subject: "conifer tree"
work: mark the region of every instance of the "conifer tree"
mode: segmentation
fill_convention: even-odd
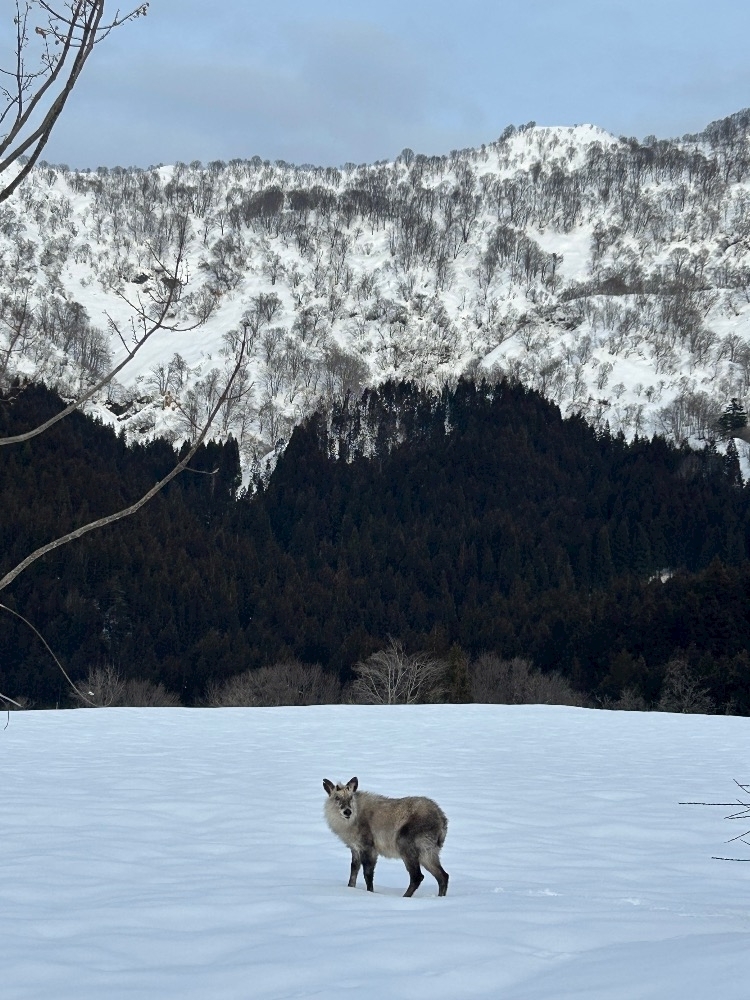
[[[450,703],[467,703],[472,700],[468,666],[469,662],[468,657],[458,644],[454,644],[448,652],[446,678],[447,695],[446,700]]]
[[[727,447],[723,462],[723,466],[724,474],[733,486],[742,486],[743,483],[737,449],[733,438],[730,438]]]
[[[725,410],[719,420],[719,426],[724,435],[729,436],[734,436],[736,431],[742,430],[748,425],[747,414],[740,400],[736,398],[732,398],[730,403]]]

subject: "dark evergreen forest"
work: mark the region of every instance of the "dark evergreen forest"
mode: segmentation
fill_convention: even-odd
[[[557,407],[519,385],[464,382],[436,397],[409,383],[388,383],[298,426],[271,476],[252,491],[241,490],[237,445],[208,444],[185,472],[138,514],[66,546],[36,563],[3,592],[2,600],[36,624],[73,677],[84,678],[93,666],[111,664],[124,676],[161,683],[187,704],[199,703],[208,684],[289,656],[316,664],[346,680],[354,663],[397,637],[408,650],[447,655],[457,644],[470,658],[484,652],[529,658],[542,671],[559,671],[579,690],[604,704],[627,689],[656,704],[669,661],[679,656],[710,693],[717,710],[750,714],[750,488],[743,485],[736,454],[676,447],[659,438],[631,442],[594,430],[578,417],[563,419]],[[0,571],[4,573],[40,544],[85,521],[132,502],[172,466],[175,450],[163,440],[129,447],[111,430],[76,413],[29,443],[0,451]],[[5,612],[0,619],[0,691],[29,698],[38,708],[69,703],[64,680],[33,632]],[[41,387],[29,387],[0,405],[0,435],[32,427],[62,406],[56,396]]]

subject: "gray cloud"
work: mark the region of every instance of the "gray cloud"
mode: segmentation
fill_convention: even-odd
[[[289,25],[273,40],[272,55],[253,46],[241,54],[236,43],[219,57],[207,51],[170,51],[156,59],[118,54],[96,65],[70,107],[66,122],[50,151],[57,159],[80,162],[82,150],[92,150],[96,163],[113,156],[121,163],[259,155],[298,161],[339,162],[368,160],[393,156],[406,144],[431,152],[456,144],[456,139],[477,141],[483,122],[478,104],[458,97],[442,83],[438,66],[395,35],[373,25],[347,21]]]
[[[431,153],[492,140],[509,123],[533,119],[543,124],[596,123],[617,133],[671,135],[694,129],[747,103],[748,75],[743,39],[750,24],[750,7],[716,0],[710,10],[696,0],[634,0],[628,5],[612,0],[538,0],[515,6],[468,0],[459,8],[445,0],[381,0],[377,6],[357,0],[317,0],[313,9],[290,0],[276,9],[243,0],[225,0],[209,8],[204,0],[153,0],[151,16],[112,37],[88,66],[48,149],[47,158],[76,165],[133,164],[252,156],[329,164],[393,157],[404,146]],[[732,33],[721,27],[732,9]]]

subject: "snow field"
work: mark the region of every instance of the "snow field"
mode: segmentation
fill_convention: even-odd
[[[114,709],[14,714],[0,737],[4,782],[0,895],[0,959],[5,1000],[158,998],[162,1000],[278,1000],[293,997],[567,1000],[588,997],[600,1000],[706,1000],[720,990],[723,1000],[746,1000],[750,928],[746,866],[712,861],[711,854],[742,853],[722,842],[743,831],[724,820],[726,810],[679,806],[681,800],[729,801],[747,760],[748,721],[743,718],[600,712],[543,706],[412,706],[404,707],[331,706],[271,709]],[[409,879],[400,861],[379,860],[373,894],[346,888],[350,857],[323,822],[323,777],[345,781],[356,773],[362,788],[391,795],[424,794],[436,798],[450,819],[443,859],[451,878],[448,896],[440,900],[429,874],[413,899],[401,898]]]

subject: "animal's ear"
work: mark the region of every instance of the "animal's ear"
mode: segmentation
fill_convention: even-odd
[[[358,786],[358,781],[357,777],[353,777],[347,784],[346,788],[347,787],[352,793],[357,791]]]
[[[324,789],[329,796],[330,796],[335,786],[329,779],[323,779],[323,785]]]

